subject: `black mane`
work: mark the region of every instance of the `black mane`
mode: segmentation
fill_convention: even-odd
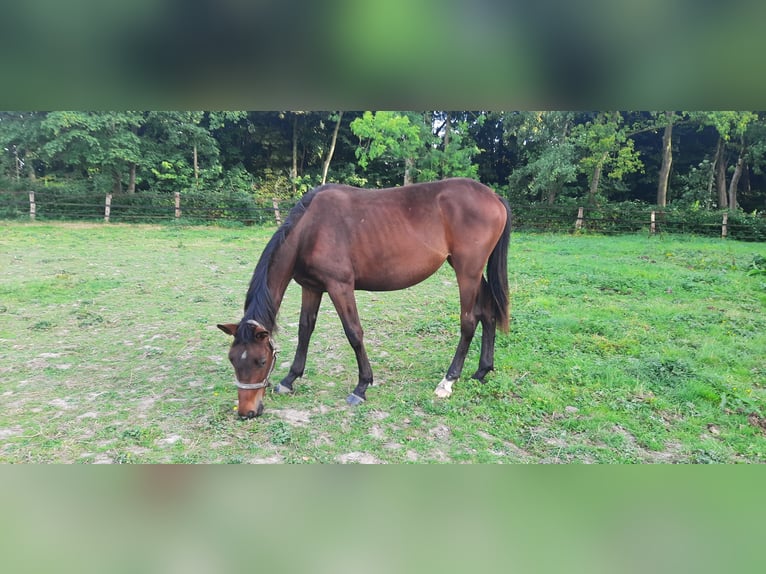
[[[276,331],[276,318],[278,311],[268,287],[269,272],[274,255],[283,244],[292,230],[307,210],[316,194],[331,186],[323,185],[312,190],[305,194],[291,210],[283,223],[274,234],[265,247],[255,268],[247,293],[244,308],[244,316],[239,325],[245,325],[248,320],[255,320],[271,332]],[[252,340],[253,334],[253,329],[247,328],[240,328],[237,332],[236,338],[237,342],[244,342]]]

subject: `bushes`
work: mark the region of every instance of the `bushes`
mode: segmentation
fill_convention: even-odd
[[[704,236],[721,236],[724,212],[704,209],[697,207],[680,207],[672,206],[662,209],[636,202],[624,202],[584,207],[581,232],[605,234],[651,232],[651,212],[655,211],[655,232],[660,233],[686,233]],[[514,229],[530,231],[559,232],[575,232],[579,206],[573,203],[551,205],[536,203],[512,203]],[[731,238],[746,241],[766,241],[766,217],[763,212],[749,214],[740,211],[728,214],[727,236]]]
[[[516,201],[512,202],[513,228],[517,230],[569,233],[573,232],[614,234],[650,232],[651,212],[655,210],[655,232],[660,233],[684,233],[721,237],[723,212],[707,210],[696,204],[689,206],[672,206],[662,209],[638,202],[604,203],[584,208],[581,226],[576,226],[580,202],[568,199],[553,205]],[[248,224],[269,224],[275,221],[271,192],[281,191],[280,210],[284,217],[295,202],[277,180],[269,182],[278,187],[254,189],[255,185],[240,177],[214,188],[190,189],[181,192],[181,218],[185,223],[233,221]],[[0,180],[0,219],[24,219],[30,217],[29,190],[35,190],[36,214],[39,219],[104,220],[105,194],[94,191],[82,182],[20,183]],[[175,216],[175,194],[167,192],[139,191],[134,194],[117,194],[112,197],[110,222],[156,222],[173,220]],[[766,241],[766,218],[763,213],[734,212],[728,215],[727,235],[734,239],[748,241]]]
[[[274,209],[271,200],[257,198],[247,191],[236,189],[217,189],[215,190],[188,190],[181,193],[181,218],[186,222],[200,222],[233,220],[249,224],[274,223]],[[104,220],[106,195],[85,189],[63,185],[34,186],[36,214],[37,219]],[[155,222],[175,219],[175,193],[141,191],[134,194],[114,194],[111,199],[110,222]],[[30,217],[29,190],[0,190],[0,219],[23,219]],[[290,205],[284,204],[281,210],[286,213]]]
[[[729,215],[729,236],[735,239],[747,241],[766,241],[766,213],[755,213],[749,214],[741,212],[736,212]]]
[[[274,210],[271,200],[258,200],[247,192],[235,189],[219,189],[214,191],[192,190],[181,192],[181,205],[182,217],[186,220],[208,221],[213,220],[235,220],[250,224],[274,223]]]

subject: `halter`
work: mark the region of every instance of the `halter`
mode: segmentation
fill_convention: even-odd
[[[276,365],[278,350],[271,336],[269,334],[268,342],[272,352],[272,364],[266,377],[262,382],[253,384],[243,383],[236,379],[234,381],[237,388],[245,390],[255,390],[269,387],[271,386],[270,377]],[[252,320],[248,320],[247,323],[257,326],[262,326],[256,321]]]

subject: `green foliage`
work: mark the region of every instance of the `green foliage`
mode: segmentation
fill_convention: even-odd
[[[272,444],[279,446],[283,446],[289,444],[292,439],[292,433],[289,425],[282,421],[277,421],[268,425],[268,433]]]
[[[359,146],[355,149],[356,156],[362,169],[367,169],[371,161],[384,157],[396,162],[414,161],[423,145],[421,126],[413,122],[409,116],[398,112],[382,111],[375,112],[365,111],[362,117],[354,119],[350,125],[352,131],[359,139]]]
[[[579,164],[583,172],[592,180],[596,169],[603,170],[608,177],[618,180],[627,174],[642,170],[643,166],[638,154],[634,148],[634,143],[628,136],[623,117],[619,112],[607,113],[603,112],[598,114],[595,119],[579,124],[574,128],[573,133],[577,145],[583,150]]]
[[[737,201],[746,211],[763,211],[766,203],[766,123],[764,114],[746,111],[654,112],[371,111],[338,113],[331,111],[125,111],[0,112],[0,168],[3,191],[37,189],[40,183],[60,183],[100,194],[166,193],[234,188],[262,199],[293,201],[321,182],[325,160],[330,159],[328,181],[364,187],[398,186],[404,181],[427,181],[455,176],[479,178],[515,202],[535,201],[550,204],[572,200],[598,207],[612,201],[655,201],[663,129],[669,117],[673,119],[673,162],[668,194],[669,205],[707,209],[718,206],[717,184],[711,189],[712,176],[725,178],[724,185],[730,186],[735,164],[740,161]],[[23,202],[1,199],[7,217],[25,213]],[[758,224],[745,219],[741,224],[756,229]],[[338,130],[332,155],[330,150],[336,126]]]
[[[734,137],[739,137],[744,134],[750,124],[758,119],[757,113],[749,111],[710,111],[690,112],[691,116],[702,125],[712,125],[725,141],[729,141]]]
[[[751,276],[756,275],[766,275],[766,257],[759,255],[755,255],[751,263],[747,274]]]
[[[528,197],[551,201],[560,195],[565,187],[576,180],[578,172],[574,144],[570,134],[574,116],[568,112],[523,112],[512,118],[506,127],[505,139],[513,138],[519,143],[525,162],[510,175],[510,186],[512,195],[521,198]]]

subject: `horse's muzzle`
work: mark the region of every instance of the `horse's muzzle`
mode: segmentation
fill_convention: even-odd
[[[252,419],[261,415],[264,409],[264,405],[262,401],[258,405],[257,410],[253,411],[253,410],[248,411],[245,415],[240,414],[240,420],[247,420]]]

